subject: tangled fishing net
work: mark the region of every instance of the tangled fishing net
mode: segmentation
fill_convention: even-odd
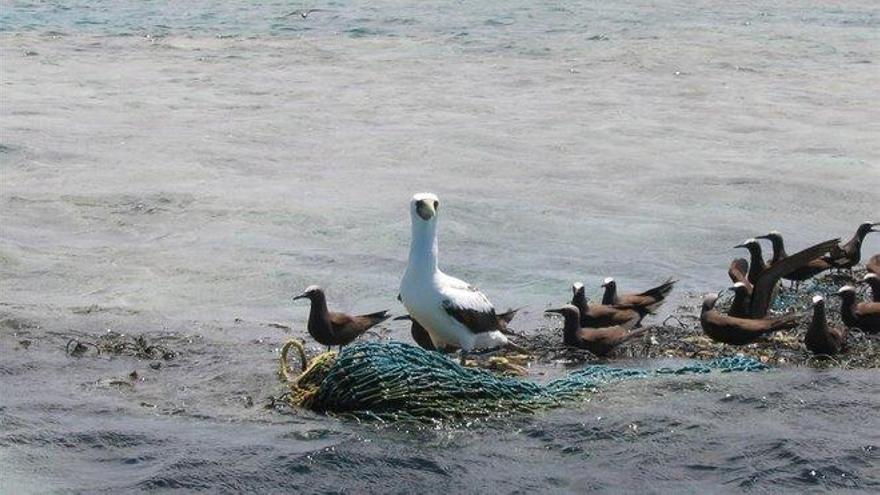
[[[470,417],[500,416],[515,413],[525,413],[556,407],[583,397],[603,384],[626,379],[645,378],[667,374],[687,374],[708,373],[713,369],[724,371],[754,371],[766,369],[765,365],[746,357],[726,357],[676,368],[664,368],[653,370],[626,369],[597,365],[592,365],[546,384],[499,376],[485,370],[465,367],[443,355],[400,342],[377,343],[363,342],[345,347],[339,354],[327,352],[307,363],[302,345],[291,340],[281,350],[281,372],[292,388],[287,398],[291,404],[318,412],[390,421],[407,420],[423,421],[454,420]],[[288,352],[295,347],[303,364],[303,373],[295,377],[288,368]]]

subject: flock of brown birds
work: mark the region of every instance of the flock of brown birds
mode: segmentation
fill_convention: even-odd
[[[734,345],[747,344],[775,331],[794,328],[801,316],[794,314],[771,318],[768,314],[781,280],[788,280],[795,286],[827,270],[850,270],[861,261],[861,246],[865,236],[880,224],[867,222],[860,225],[852,239],[842,245],[838,239],[827,240],[788,256],[782,235],[775,231],[746,241],[735,247],[749,250],[749,259],[737,258],[731,262],[728,272],[733,284],[727,289],[735,293],[727,315],[716,309],[719,293],[706,294],[703,299],[700,321],[704,333],[714,341]],[[671,279],[656,287],[640,293],[618,294],[615,279],[607,278],[602,285],[604,292],[601,303],[589,303],[582,283],[573,284],[571,303],[558,308],[548,309],[545,313],[562,315],[563,321],[563,343],[567,346],[587,350],[598,356],[606,356],[622,343],[644,334],[649,329],[640,327],[642,320],[661,306],[677,282]],[[842,352],[850,327],[872,334],[880,333],[880,253],[871,257],[866,264],[867,272],[862,281],[870,287],[873,301],[859,301],[855,287],[847,284],[831,295],[841,299],[841,318],[845,327],[830,326],[826,318],[824,295],[813,297],[813,316],[805,337],[806,348],[817,354],[830,355]],[[388,311],[354,316],[328,310],[324,291],[319,286],[311,286],[293,299],[310,299],[311,307],[307,328],[311,337],[326,347],[347,345],[376,325],[391,317]],[[410,320],[413,340],[424,349],[454,353],[454,348],[436,349],[427,332],[414,320],[406,315],[394,319]],[[773,253],[769,261],[764,260],[759,238],[771,242]],[[496,315],[503,330],[518,310]]]
[[[817,244],[792,255],[786,253],[782,235],[775,231],[746,241],[735,247],[748,249],[750,260],[737,258],[731,262],[728,273],[734,285],[728,289],[734,292],[734,298],[726,315],[714,307],[719,294],[704,295],[700,321],[704,332],[715,341],[736,345],[748,344],[767,334],[797,326],[800,318],[796,313],[775,318],[767,316],[780,280],[788,280],[795,286],[827,270],[850,270],[860,262],[862,242],[869,232],[874,232],[878,223],[866,222],[859,226],[854,236],[848,242],[841,244],[837,238]],[[805,346],[815,354],[830,355],[840,353],[844,348],[848,331],[852,327],[871,334],[880,333],[880,255],[873,255],[866,265],[868,272],[861,282],[870,286],[873,301],[858,301],[856,288],[851,285],[842,286],[833,296],[841,298],[840,312],[844,327],[831,327],[826,319],[824,295],[813,296],[813,316],[805,337]],[[765,239],[771,242],[773,253],[770,262],[764,261],[760,244],[757,239]]]

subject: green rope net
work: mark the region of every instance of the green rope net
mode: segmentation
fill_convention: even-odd
[[[314,358],[300,377],[291,377],[287,369],[287,348],[297,347],[303,357],[300,343],[286,344],[281,357],[282,373],[291,385],[290,403],[322,413],[339,414],[389,421],[410,420],[421,421],[453,421],[471,417],[501,416],[516,413],[528,413],[559,406],[584,397],[601,385],[615,381],[672,374],[703,374],[715,369],[723,372],[765,370],[767,366],[747,357],[726,357],[676,368],[664,368],[653,370],[625,369],[599,365],[592,365],[545,384],[496,375],[486,370],[464,367],[444,355],[400,342],[377,343],[363,342],[345,347],[339,354],[327,353]]]

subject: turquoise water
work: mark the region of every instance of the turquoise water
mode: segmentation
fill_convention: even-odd
[[[657,321],[700,292],[724,288],[733,245],[774,228],[783,232],[791,250],[830,237],[849,236],[859,222],[876,215],[880,177],[876,88],[880,86],[880,14],[874,2],[662,2],[1,2],[0,7],[0,411],[0,491],[108,491],[164,488],[276,490],[297,483],[304,492],[449,490],[462,491],[767,491],[849,487],[874,492],[878,484],[877,372],[789,370],[758,376],[669,381],[661,386],[623,385],[580,407],[498,425],[413,432],[356,425],[303,413],[283,415],[259,407],[279,389],[274,373],[277,348],[287,337],[305,337],[306,305],[290,303],[291,296],[314,282],[327,287],[331,307],[354,312],[403,311],[395,299],[406,259],[409,231],[408,199],[415,191],[435,191],[444,203],[440,229],[441,266],[478,286],[500,307],[527,306],[514,320],[518,331],[547,326],[541,309],[567,299],[571,282],[582,280],[594,295],[603,277],[615,275],[623,291],[652,286],[673,275],[682,281]],[[92,340],[109,329],[167,339],[181,357],[158,370],[135,358],[68,358],[63,349],[71,335]],[[397,322],[382,329],[383,337],[409,340],[407,325]],[[541,380],[567,371],[549,363],[534,370]],[[141,378],[130,387],[110,384],[136,370]],[[866,240],[865,253],[880,252],[880,235]],[[307,17],[283,15],[300,8],[321,8]]]

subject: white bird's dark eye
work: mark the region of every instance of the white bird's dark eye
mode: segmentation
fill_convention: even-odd
[[[439,201],[435,200],[434,203],[434,209],[436,210],[439,206]]]

